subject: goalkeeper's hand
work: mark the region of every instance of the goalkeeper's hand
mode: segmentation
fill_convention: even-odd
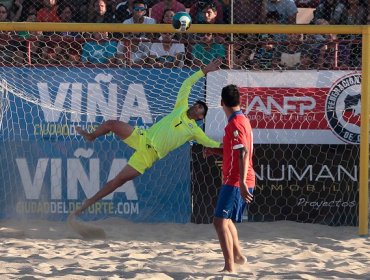
[[[219,70],[222,62],[221,59],[216,59],[212,60],[209,64],[202,68],[202,70],[204,74],[205,75],[210,72],[216,71]]]

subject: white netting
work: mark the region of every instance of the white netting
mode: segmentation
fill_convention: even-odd
[[[284,219],[332,224],[356,224],[358,194],[359,120],[361,72],[360,41],[358,36],[315,36],[279,34],[246,35],[234,34],[176,34],[164,33],[142,34],[123,34],[102,32],[54,33],[39,32],[25,36],[2,34],[4,60],[0,72],[3,82],[0,102],[1,140],[1,217],[22,216],[44,216],[54,219],[63,219],[87,197],[91,196],[124,166],[133,151],[112,134],[99,138],[93,143],[86,143],[75,131],[76,124],[92,132],[104,120],[115,119],[148,128],[172,110],[179,88],[184,80],[215,57],[223,60],[222,69],[203,78],[194,86],[189,99],[189,105],[199,99],[206,100],[210,108],[205,124],[206,133],[215,139],[222,140],[225,117],[219,106],[221,87],[232,82],[240,88],[242,96],[242,107],[251,120],[255,136],[255,166],[258,182],[253,203],[249,208],[249,219],[254,221]],[[137,221],[145,221],[210,222],[220,182],[220,159],[202,159],[200,145],[185,145],[157,163],[141,177],[125,185],[89,210],[84,217],[91,219],[117,215]]]

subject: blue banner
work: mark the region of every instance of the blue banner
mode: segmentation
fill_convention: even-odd
[[[27,217],[63,220],[87,198],[96,193],[103,184],[114,177],[126,164],[133,151],[112,134],[102,137],[91,143],[87,143],[73,129],[78,125],[91,130],[106,119],[117,119],[147,128],[172,110],[181,83],[192,73],[183,69],[152,69],[42,68],[38,69],[18,68],[0,68],[0,75],[11,86],[17,89],[19,94],[7,93],[8,108],[3,114],[3,120],[1,126],[0,145],[0,218],[15,217]],[[139,222],[190,222],[191,212],[190,173],[190,145],[186,144],[155,164],[140,177],[118,188],[115,192],[88,209],[81,217],[86,220],[98,219],[112,216],[125,218]],[[204,78],[194,86],[189,101],[191,103],[204,97]]]

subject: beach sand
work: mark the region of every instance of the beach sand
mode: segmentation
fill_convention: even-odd
[[[287,221],[271,222],[251,222],[237,225],[242,246],[248,260],[247,264],[237,267],[237,274],[226,274],[217,272],[223,268],[223,258],[216,234],[212,225],[182,224],[148,224],[134,223],[116,218],[97,221],[88,223],[105,229],[106,235],[105,240],[89,240],[83,239],[68,227],[68,222],[0,220],[0,279],[193,279],[347,279],[370,279],[370,238],[359,237],[357,227],[333,227],[315,224],[305,224]]]

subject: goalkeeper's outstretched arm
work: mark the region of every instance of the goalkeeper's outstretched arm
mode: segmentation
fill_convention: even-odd
[[[188,100],[191,90],[192,87],[198,80],[206,75],[210,72],[218,70],[221,64],[221,60],[217,59],[212,61],[207,65],[200,70],[196,72],[186,79],[183,83],[179,91],[174,109],[179,107],[184,106],[188,107]]]

